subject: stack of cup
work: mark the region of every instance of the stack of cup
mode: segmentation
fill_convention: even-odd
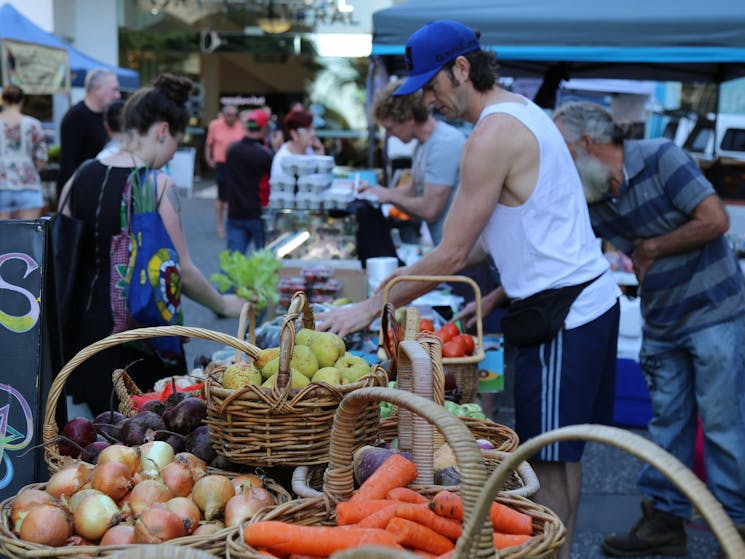
[[[392,273],[398,268],[398,259],[395,257],[373,257],[366,260],[366,268],[368,287],[368,296],[372,296],[379,285]]]

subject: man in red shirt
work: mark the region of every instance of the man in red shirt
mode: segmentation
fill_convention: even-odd
[[[238,107],[234,105],[224,105],[220,115],[209,123],[205,147],[205,157],[208,165],[216,170],[216,178],[218,193],[215,204],[216,214],[216,230],[219,238],[225,238],[224,218],[227,201],[227,195],[225,179],[225,164],[227,147],[232,143],[242,139],[244,135],[244,129],[238,118]]]

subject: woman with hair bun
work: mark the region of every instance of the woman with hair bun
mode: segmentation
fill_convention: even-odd
[[[125,185],[133,172],[144,168],[154,170],[162,168],[172,157],[185,131],[189,115],[185,105],[191,89],[191,82],[184,77],[162,74],[153,86],[139,90],[127,100],[122,112],[122,121],[125,134],[119,152],[97,160],[89,160],[82,164],[63,189],[61,200],[70,199],[61,211],[86,221],[89,235],[82,248],[84,259],[78,281],[79,288],[74,302],[76,324],[68,325],[63,335],[67,360],[79,350],[112,333],[114,326],[110,293],[111,261],[109,253],[112,237],[120,233],[120,216]],[[77,368],[70,389],[75,401],[87,403],[94,415],[108,408],[112,388],[111,375],[115,369],[124,367],[140,388],[149,389],[158,378],[187,372],[182,349],[178,364],[166,366],[158,357],[139,346],[120,345],[93,356]],[[223,316],[239,316],[244,300],[234,295],[220,295],[195,266],[190,256],[181,222],[179,198],[172,180],[163,172],[155,174],[157,185],[158,212],[178,254],[180,265],[180,282],[182,294]]]
[[[18,218],[23,219],[35,219],[41,216],[44,204],[41,179],[38,171],[46,166],[47,152],[43,128],[38,120],[22,113],[24,93],[20,87],[9,85],[2,91],[2,105],[3,109],[0,113],[0,219]]]

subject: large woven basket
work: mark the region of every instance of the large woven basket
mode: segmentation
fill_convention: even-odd
[[[448,357],[442,358],[443,366],[454,374],[457,384],[461,391],[463,402],[473,402],[478,394],[478,385],[479,379],[478,364],[485,359],[485,354],[483,342],[483,331],[481,307],[481,292],[477,284],[467,276],[456,275],[454,276],[399,276],[392,279],[386,286],[384,292],[384,303],[388,301],[390,296],[390,291],[396,283],[408,281],[436,283],[450,282],[455,283],[465,283],[473,289],[475,298],[477,332],[474,341],[475,348],[472,355],[463,357]]]
[[[351,435],[355,419],[368,402],[388,401],[417,415],[436,427],[444,436],[456,455],[463,481],[461,491],[466,519],[471,517],[486,479],[486,470],[478,447],[464,424],[445,409],[431,401],[407,392],[385,388],[366,388],[347,395],[338,410],[333,426],[329,462],[324,478],[323,497],[293,500],[265,514],[259,513],[250,522],[261,520],[278,520],[305,525],[331,525],[335,524],[334,509],[336,503],[350,499],[354,488],[351,461],[352,450]],[[500,497],[496,500],[515,506],[533,519],[535,535],[531,540],[547,548],[556,549],[563,541],[564,528],[557,516],[547,509],[523,497]],[[482,519],[480,529],[471,532],[468,538],[460,537],[456,549],[457,557],[494,557],[491,523]],[[430,358],[417,342],[405,341],[401,345],[402,350],[399,367],[427,367]],[[245,544],[243,538],[242,529],[231,535],[227,545],[227,556],[242,559],[259,559],[263,556]],[[517,548],[508,548],[502,552],[501,557],[517,558],[530,557]],[[421,450],[426,451],[426,442]]]
[[[247,354],[252,360],[258,355],[259,349],[230,335],[201,328],[177,326],[166,326],[135,329],[111,335],[82,349],[66,364],[55,378],[51,386],[47,400],[43,429],[43,438],[45,443],[51,443],[44,447],[44,456],[51,474],[59,470],[65,458],[59,454],[57,444],[52,443],[60,432],[56,420],[56,412],[58,403],[63,391],[63,387],[77,367],[91,357],[104,350],[124,343],[162,336],[180,336],[212,340],[224,345],[228,345]]]
[[[214,438],[214,447],[217,453],[235,463],[269,467],[325,464],[328,460],[331,427],[335,413],[343,397],[364,387],[383,386],[387,383],[387,375],[381,367],[373,367],[370,374],[351,384],[332,386],[325,383],[312,383],[301,389],[290,388],[290,363],[295,343],[295,322],[301,318],[303,328],[314,329],[316,323],[304,292],[296,292],[281,326],[278,380],[272,390],[252,385],[239,390],[225,390],[218,381],[222,365],[212,367],[205,383],[205,389],[208,405],[208,423]],[[374,443],[378,436],[379,408],[371,403],[363,411],[354,433],[354,445],[361,446]]]

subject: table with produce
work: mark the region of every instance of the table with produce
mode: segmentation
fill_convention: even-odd
[[[193,327],[146,328],[115,334],[86,347],[61,370],[50,391],[45,417],[43,453],[51,474],[48,481],[25,487],[0,505],[0,552],[13,557],[84,557],[113,555],[139,545],[169,542],[220,557],[321,557],[365,545],[379,545],[427,557],[472,557],[479,546],[459,542],[466,533],[483,544],[482,528],[467,525],[476,499],[464,492],[477,475],[480,484],[519,443],[513,431],[488,419],[477,403],[462,398],[455,366],[482,350],[481,330],[476,337],[461,333],[454,323],[436,324],[412,310],[390,318],[383,341],[372,332],[342,337],[314,330],[314,305],[303,290],[292,294],[282,315],[257,326],[255,306],[247,305],[236,336]],[[57,426],[55,412],[66,382],[74,381],[75,368],[89,357],[111,346],[161,335],[176,335],[218,343],[211,362],[185,376],[163,378],[151,387],[136,387],[124,368],[110,372],[119,401],[115,408],[92,419],[77,417]],[[529,465],[522,463],[491,505],[488,547],[502,550],[501,557],[547,557],[563,540],[563,527],[553,513],[533,503]],[[409,423],[408,416],[422,415],[436,427],[424,437],[416,419]],[[244,267],[240,262],[228,267],[235,279]],[[375,357],[379,345],[387,346],[387,356]],[[421,439],[429,445],[422,462]],[[261,294],[269,304],[280,300]]]

